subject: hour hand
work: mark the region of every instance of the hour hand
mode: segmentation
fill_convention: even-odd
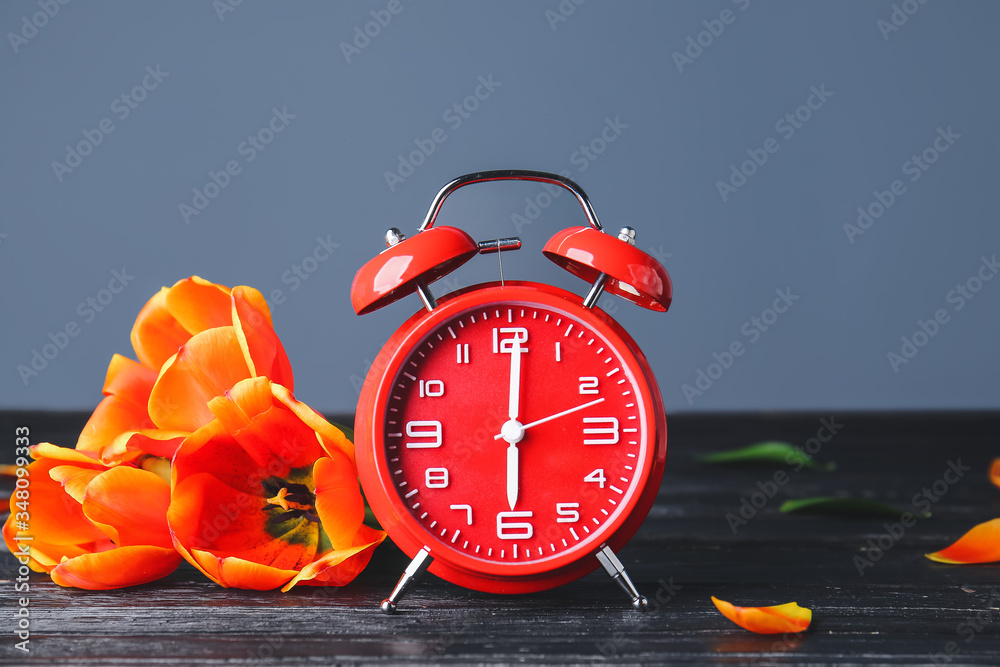
[[[519,489],[518,479],[519,469],[519,451],[515,444],[511,443],[507,449],[507,482],[506,487],[508,503],[511,510],[514,510],[517,501]]]

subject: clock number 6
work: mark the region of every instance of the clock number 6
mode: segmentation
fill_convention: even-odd
[[[511,519],[524,518],[531,518],[533,513],[530,511],[508,511],[498,513],[497,518],[497,534],[498,538],[507,540],[522,539],[530,539],[533,535],[533,525],[527,521],[521,522],[507,520]]]

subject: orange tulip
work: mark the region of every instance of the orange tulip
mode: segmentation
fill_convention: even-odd
[[[797,633],[806,630],[811,623],[812,613],[811,609],[800,607],[794,602],[768,607],[741,607],[713,597],[711,599],[720,612],[727,618],[741,627],[759,634]]]
[[[242,379],[264,375],[292,389],[293,377],[286,353],[273,330],[269,310],[260,292],[243,285],[232,289],[193,276],[161,290],[141,309],[130,336],[140,363],[115,354],[108,369],[103,398],[83,430],[76,446],[80,450],[96,452],[105,464],[127,462],[148,454],[169,459],[186,436],[213,418],[207,408],[208,400],[225,392]]]
[[[995,458],[991,464],[989,472],[989,476],[992,483],[1000,488],[1000,458]]]
[[[985,563],[1000,561],[1000,517],[980,524],[976,525],[950,546],[940,551],[925,555],[929,559],[939,562],[950,564],[962,564]]]
[[[110,468],[102,464],[94,453],[69,449],[43,443],[32,448],[32,455],[36,460],[27,467],[30,481],[30,512],[18,513],[14,495],[15,511],[3,526],[3,537],[7,546],[18,559],[33,570],[48,573],[58,585],[100,590],[142,584],[161,578],[176,569],[181,559],[172,546],[165,518],[169,497],[169,484],[157,474],[131,464]]]
[[[213,419],[184,440],[174,459],[172,470],[172,497],[167,517],[177,551],[212,580],[224,586],[262,590],[282,587],[285,591],[298,584],[319,585],[343,585],[352,581],[368,562],[375,547],[386,535],[363,525],[364,501],[360,493],[352,443],[336,428],[309,407],[295,400],[288,389],[263,377],[239,381],[224,395],[206,401]]]

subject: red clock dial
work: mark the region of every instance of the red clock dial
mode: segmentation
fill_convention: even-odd
[[[365,489],[381,487],[382,493],[368,495],[374,511],[395,541],[411,555],[426,545],[435,559],[430,570],[457,583],[482,590],[518,592],[548,588],[580,576],[597,564],[590,555],[606,543],[616,547],[628,539],[644,517],[659,485],[665,453],[665,423],[658,393],[644,358],[624,331],[605,314],[581,307],[579,297],[554,288],[526,283],[483,286],[445,298],[432,313],[417,314],[386,346],[386,357],[365,383],[359,413],[359,465]]]

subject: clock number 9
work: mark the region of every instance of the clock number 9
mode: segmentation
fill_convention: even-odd
[[[440,421],[436,420],[414,420],[406,423],[405,432],[408,437],[420,439],[417,441],[408,441],[404,443],[407,448],[437,448],[441,446],[443,441],[442,434],[442,425]]]

